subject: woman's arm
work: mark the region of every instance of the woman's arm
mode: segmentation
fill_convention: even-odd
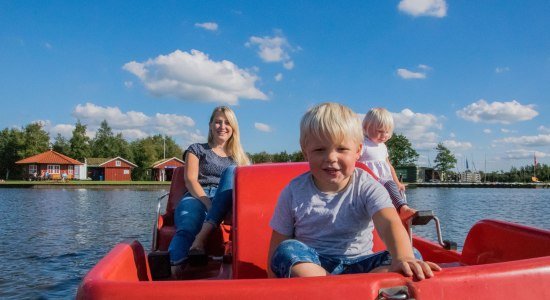
[[[274,230],[272,230],[272,232],[269,249],[268,255],[267,268],[267,273],[269,278],[274,278],[276,277],[274,273],[272,272],[271,267],[271,259],[274,252],[280,243],[284,241],[285,240],[290,239],[290,237],[285,235],[281,234]]]
[[[211,206],[211,202],[210,198],[206,196],[202,187],[198,181],[199,164],[199,160],[197,156],[192,153],[188,151],[185,159],[186,164],[185,173],[185,185],[189,193],[194,197],[200,200],[206,207],[208,211]]]
[[[383,208],[373,215],[373,220],[376,228],[392,257],[392,263],[390,267],[390,271],[397,272],[401,272],[407,276],[415,275],[418,280],[435,276],[431,270],[439,271],[441,269],[437,264],[430,262],[425,262],[421,260],[417,260],[414,256],[408,235],[403,226],[399,217],[394,208]]]

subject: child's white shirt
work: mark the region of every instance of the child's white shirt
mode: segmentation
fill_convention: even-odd
[[[383,143],[375,143],[365,136],[363,143],[362,155],[360,157],[359,161],[363,163],[369,167],[381,180],[392,180],[392,175],[390,167],[387,161],[388,155],[388,151],[386,145]]]

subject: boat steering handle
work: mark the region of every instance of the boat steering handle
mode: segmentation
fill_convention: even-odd
[[[409,237],[412,244],[412,225],[426,225],[429,221],[434,220],[435,226],[436,226],[436,230],[438,242],[443,248],[450,250],[456,250],[456,244],[455,242],[443,240],[439,218],[435,216],[432,210],[426,210],[422,211],[417,211],[412,217],[407,220],[408,229]]]
[[[158,225],[160,214],[162,199],[166,198],[169,194],[170,193],[166,193],[158,198],[158,200],[156,212],[156,217],[154,223],[153,229],[153,233],[151,247],[151,252],[152,252],[156,251],[157,247],[157,241],[158,237],[157,235],[158,229]]]

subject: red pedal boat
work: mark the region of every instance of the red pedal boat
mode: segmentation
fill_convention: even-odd
[[[159,216],[155,224],[151,251],[146,251],[138,241],[129,241],[118,244],[85,276],[77,291],[77,299],[261,299],[438,299],[550,299],[550,231],[494,220],[481,220],[470,229],[461,252],[448,249],[450,244],[440,241],[436,243],[416,236],[412,238],[414,246],[422,253],[424,259],[438,263],[444,268],[432,278],[420,282],[396,273],[358,274],[311,278],[266,279],[266,262],[271,231],[268,224],[280,191],[294,177],[309,170],[307,163],[280,163],[240,167],[236,170],[233,214],[209,240],[207,248],[209,259],[205,265],[186,267],[186,279],[177,281],[169,279],[169,264],[166,250],[175,231],[173,224],[173,213],[178,201],[185,192],[183,167],[175,170],[165,213],[161,217],[159,200]],[[384,249],[384,245],[375,233],[375,251]]]

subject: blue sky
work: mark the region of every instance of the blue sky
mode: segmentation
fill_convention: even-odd
[[[87,125],[92,136],[103,119],[129,140],[159,133],[171,135],[184,148],[191,143],[205,140],[210,112],[216,105],[229,104],[238,115],[244,148],[250,152],[299,151],[298,125],[301,115],[314,104],[326,101],[341,102],[362,115],[372,107],[385,107],[393,113],[397,132],[406,135],[420,155],[419,164],[427,167],[436,155],[433,149],[438,142],[444,142],[458,158],[458,170],[464,170],[466,157],[479,170],[507,170],[511,167],[532,164],[534,152],[541,163],[550,164],[550,5],[549,1],[487,1],[397,0],[393,1],[309,1],[93,1],[1,1],[0,7],[0,128],[23,126],[41,120],[53,138],[57,133],[69,137],[77,119]]]

